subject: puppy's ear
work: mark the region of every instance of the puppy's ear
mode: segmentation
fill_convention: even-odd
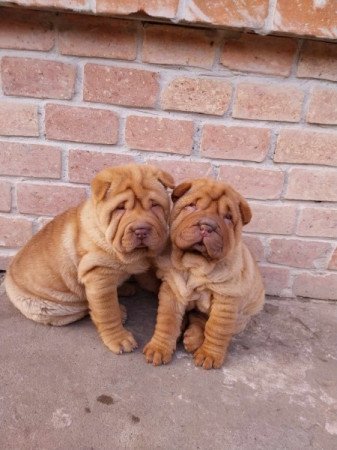
[[[105,196],[111,184],[111,182],[106,181],[97,176],[92,180],[91,185],[92,193],[95,200],[97,202],[101,201]]]
[[[173,189],[175,185],[173,178],[170,174],[164,171],[160,170],[159,169],[158,175],[158,179],[167,189],[167,187]]]
[[[252,213],[249,205],[247,201],[240,195],[239,206],[239,208],[243,224],[244,225],[248,224],[251,220],[252,216]]]
[[[188,182],[184,182],[177,186],[173,191],[171,195],[172,201],[175,202],[180,198],[191,188],[192,184],[193,183]]]

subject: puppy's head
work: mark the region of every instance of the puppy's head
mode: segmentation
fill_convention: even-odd
[[[167,173],[153,166],[131,164],[124,166],[119,166],[103,170],[95,177],[91,184],[93,201],[96,211],[98,226],[104,234],[107,244],[124,259],[132,259],[145,255],[152,256],[159,253],[165,245],[168,229],[167,223],[170,209],[170,203],[166,188],[174,188],[173,178]]]
[[[171,229],[170,233],[173,246],[183,252],[192,254],[210,261],[218,261],[224,258],[232,251],[240,240],[242,227],[251,220],[251,210],[246,200],[229,185],[209,179],[199,179],[179,184],[171,194],[174,204],[171,216]]]

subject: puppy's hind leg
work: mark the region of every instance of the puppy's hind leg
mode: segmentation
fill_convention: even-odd
[[[192,353],[199,348],[202,344],[204,340],[204,333],[205,325],[207,320],[207,316],[199,312],[193,311],[188,314],[188,327],[184,333],[183,340],[184,347],[186,351]]]

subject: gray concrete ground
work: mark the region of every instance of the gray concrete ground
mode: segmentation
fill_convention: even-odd
[[[207,371],[194,367],[192,359],[180,346],[171,365],[155,368],[146,364],[140,350],[132,354],[115,356],[103,346],[89,318],[62,328],[53,328],[37,324],[24,318],[9,302],[2,288],[0,288],[0,337],[1,341],[0,390],[0,449],[35,449],[244,449],[337,449],[337,305],[313,301],[269,300],[263,312],[253,320],[246,331],[234,339],[226,364],[221,370]],[[123,301],[128,308],[129,318],[127,325],[134,333],[141,348],[151,336],[155,319],[156,303],[146,292]]]

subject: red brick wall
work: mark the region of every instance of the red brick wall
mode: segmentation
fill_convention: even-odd
[[[12,254],[51,217],[87,196],[89,180],[103,167],[132,161],[157,164],[173,173],[177,182],[191,176],[210,176],[231,182],[249,200],[253,210],[253,220],[246,228],[245,239],[260,263],[268,293],[272,295],[314,297],[322,299],[337,299],[337,131],[337,44],[284,37],[250,35],[231,31],[142,23],[138,21],[23,11],[8,9],[0,15],[0,48],[1,70],[0,114],[0,268],[5,268]]]

